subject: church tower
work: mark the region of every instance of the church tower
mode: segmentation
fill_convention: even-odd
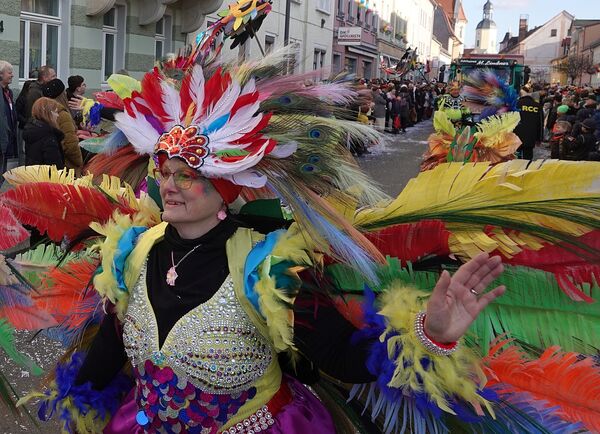
[[[493,7],[492,2],[488,0],[484,5],[483,10],[483,19],[478,24],[476,28],[476,39],[474,53],[483,54],[498,54],[497,45],[498,42],[497,37],[497,28],[495,23],[492,19]]]

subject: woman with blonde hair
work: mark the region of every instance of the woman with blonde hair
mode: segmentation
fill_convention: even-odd
[[[80,175],[83,165],[83,159],[77,134],[77,128],[69,109],[65,91],[65,84],[59,79],[53,79],[44,85],[42,89],[43,95],[56,101],[59,105],[57,123],[59,128],[65,136],[61,143],[64,159],[65,167],[71,169],[75,169],[77,175]]]
[[[23,137],[25,144],[25,165],[55,165],[60,169],[64,168],[64,159],[61,145],[64,135],[60,130],[57,122],[60,105],[55,101],[49,98],[43,97],[35,101],[32,110],[32,117],[24,128]]]

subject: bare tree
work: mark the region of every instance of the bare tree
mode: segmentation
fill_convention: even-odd
[[[587,72],[593,66],[592,61],[589,56],[584,55],[580,54],[574,54],[569,56],[568,56],[564,62],[556,66],[555,69],[566,74],[571,80],[571,84],[575,84],[575,81],[578,79],[580,86],[582,74]]]

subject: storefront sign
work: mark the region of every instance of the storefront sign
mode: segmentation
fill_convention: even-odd
[[[339,27],[338,30],[338,44],[343,45],[360,45],[361,41],[362,33],[362,27]]]

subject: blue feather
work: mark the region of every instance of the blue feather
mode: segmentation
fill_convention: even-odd
[[[204,129],[203,134],[207,135],[215,131],[220,129],[226,124],[229,119],[230,115],[228,112],[227,114],[223,115],[212,122],[209,126]]]
[[[129,143],[128,139],[122,131],[116,128],[112,133],[108,135],[104,141],[104,147],[102,152],[111,155],[119,149]]]

